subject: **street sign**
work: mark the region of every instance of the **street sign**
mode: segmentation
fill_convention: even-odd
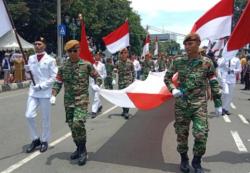
[[[58,29],[61,36],[65,36],[66,34],[66,26],[63,24],[62,24],[58,26]]]

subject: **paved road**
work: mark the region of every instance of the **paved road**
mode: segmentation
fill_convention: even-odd
[[[89,160],[85,166],[79,167],[75,161],[70,161],[69,157],[71,153],[75,148],[71,138],[67,124],[64,123],[65,117],[63,106],[62,93],[58,97],[56,106],[53,107],[52,126],[52,137],[49,150],[45,153],[36,152],[31,154],[24,153],[24,149],[30,141],[27,131],[26,122],[24,117],[27,94],[27,89],[2,93],[0,93],[0,108],[1,112],[0,117],[0,140],[1,144],[0,151],[0,173],[5,173],[9,172],[18,173],[42,173],[46,172],[53,173],[78,173],[82,172],[91,173],[153,173],[171,172],[179,173],[178,165],[179,159],[176,149],[176,137],[173,127],[173,109],[174,99],[167,102],[157,109],[146,111],[131,110],[132,117],[127,121],[119,116],[121,109],[103,100],[104,109],[102,114],[95,119],[88,119],[87,124],[87,130],[88,138],[87,147],[89,156]],[[246,101],[250,96],[250,92],[240,91],[237,85],[236,94],[232,106],[233,115],[222,117],[214,117],[212,103],[208,107],[210,114],[209,118],[210,128],[207,150],[206,154],[203,159],[203,165],[206,172],[217,173],[250,173],[250,124],[250,115],[249,111],[250,101]],[[190,136],[189,142],[192,147],[192,136]],[[189,155],[192,157],[192,148],[190,147]],[[38,114],[38,122],[40,121]]]

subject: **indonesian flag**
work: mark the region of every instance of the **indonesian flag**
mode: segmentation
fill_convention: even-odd
[[[201,40],[210,39],[208,40],[213,40],[222,38],[230,35],[231,33],[231,28],[232,18],[233,14],[234,0],[222,0],[219,2],[202,16],[201,18],[196,21],[193,27],[191,32],[195,32],[200,35]]]
[[[83,21],[81,23],[82,28],[81,33],[80,49],[80,58],[87,61],[91,62],[93,64],[95,62],[92,54],[89,49],[88,41],[87,40],[86,36],[85,25]]]
[[[239,49],[243,47],[248,43],[250,43],[250,31],[249,33],[250,25],[250,1],[248,1],[248,3],[245,8],[243,13],[240,18],[239,21],[234,29],[230,38],[229,39],[228,43],[228,47],[227,47],[229,51]]]
[[[114,31],[112,32],[108,35],[104,37],[103,36],[103,40],[108,50],[113,54],[129,46],[129,27],[128,20],[125,20],[127,21]]]
[[[158,41],[158,37],[156,35],[155,40],[155,45],[154,52],[154,56],[157,56],[158,54],[158,46],[159,48]]]
[[[8,16],[7,11],[4,4],[3,0],[0,0],[0,19],[1,23],[0,32],[0,37],[4,35],[6,33],[12,29],[12,26]]]
[[[100,94],[107,100],[115,105],[122,107],[131,108],[137,108],[143,110],[147,110],[152,109],[159,106],[163,103],[173,97],[172,96],[172,95],[167,88],[164,82],[164,80],[165,72],[150,72],[146,80],[145,81],[137,80],[135,81],[130,85],[126,88],[121,90],[110,90],[102,89],[100,90]],[[177,84],[176,83],[178,77],[176,74],[173,78],[173,83]]]
[[[146,57],[144,56],[149,53],[149,49],[150,39],[149,33],[146,37],[144,44],[142,55],[142,57]]]

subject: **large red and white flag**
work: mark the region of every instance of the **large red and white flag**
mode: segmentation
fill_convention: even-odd
[[[80,55],[79,55],[81,59],[91,62],[93,64],[95,62],[92,54],[89,49],[89,47],[86,35],[85,26],[84,22],[82,20],[81,24],[82,28],[81,33],[80,50]]]
[[[108,50],[113,54],[119,51],[124,48],[128,47],[129,45],[129,24],[127,19],[126,22],[123,24],[118,28],[114,31],[112,32],[108,35],[104,37],[103,36],[103,40]]]
[[[143,48],[142,57],[146,57],[144,56],[149,53],[149,50],[150,38],[149,34],[148,34],[145,39]]]
[[[158,42],[158,37],[156,35],[155,39],[155,43],[154,52],[154,56],[158,56],[159,47]]]
[[[173,97],[172,96],[172,95],[167,88],[164,82],[164,80],[165,72],[150,72],[146,80],[145,81],[137,80],[135,81],[130,85],[128,87],[121,90],[110,90],[102,89],[100,90],[100,94],[107,100],[115,105],[119,106],[120,107],[135,108],[143,110],[147,110],[155,108],[159,106],[163,103]],[[173,80],[173,82],[176,86],[178,76],[174,74]]]
[[[7,13],[7,11],[4,4],[3,0],[0,0],[0,19],[1,23],[0,32],[0,37],[4,35],[6,33],[12,29],[11,23],[9,17]]]
[[[231,30],[232,18],[233,14],[234,0],[222,0],[219,2],[203,15],[201,18],[196,21],[193,27],[191,32],[195,32],[199,34],[201,38],[201,40],[206,40],[204,39],[212,40],[219,39],[230,35],[231,34]]]
[[[248,43],[250,43],[250,1],[248,1],[248,2],[243,12],[243,13],[240,18],[239,21],[235,27],[228,41],[227,47],[228,51],[235,50],[239,49],[243,47]]]

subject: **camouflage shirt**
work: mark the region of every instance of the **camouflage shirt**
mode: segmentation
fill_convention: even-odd
[[[164,71],[166,68],[165,60],[161,58],[157,60],[157,63],[159,67],[158,70],[160,72]]]
[[[151,60],[144,60],[144,62],[142,64],[142,78],[144,81],[147,77],[150,71],[154,71],[154,62]]]
[[[121,60],[119,60],[116,65],[116,67],[118,70],[118,88],[121,89],[126,88],[128,86],[134,81],[135,77],[134,65],[133,64],[130,60],[126,60],[125,62]]]
[[[112,64],[106,63],[105,66],[106,67],[107,77],[109,77],[113,78],[113,73],[114,65]]]
[[[64,84],[64,90],[65,88],[64,97],[64,102],[65,108],[79,108],[83,110],[87,110],[88,108],[89,96],[88,90],[89,86],[89,77],[93,77],[92,78],[101,80],[102,79],[98,77],[98,74],[92,65],[88,62],[87,62],[80,60],[77,62],[71,62],[70,60],[66,60],[66,62],[59,68],[55,83],[54,84],[53,89],[55,89],[57,94],[59,93],[61,89],[63,84]]]
[[[178,81],[180,84],[179,88],[182,92],[184,94],[184,98],[188,101],[191,102],[195,102],[201,98],[205,98],[206,94],[206,91],[208,87],[208,83],[209,83],[211,88],[213,99],[215,104],[215,108],[221,106],[221,95],[219,86],[218,82],[216,78],[216,74],[215,69],[212,62],[209,58],[203,57],[194,59],[190,59],[187,57],[181,57],[183,58],[178,58],[171,63],[168,70],[165,75],[164,81],[170,91],[172,91],[175,87],[172,82],[172,77],[177,71],[178,73]]]

